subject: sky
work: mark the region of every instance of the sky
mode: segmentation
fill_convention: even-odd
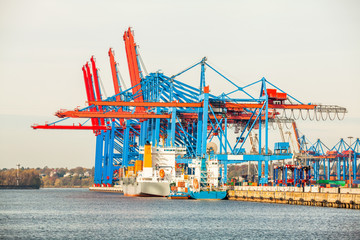
[[[95,137],[91,131],[32,130],[30,126],[35,123],[41,124],[57,120],[53,113],[61,109],[73,109],[79,106],[85,106],[86,96],[81,68],[94,54],[107,97],[114,94],[107,51],[110,47],[114,48],[116,61],[120,64],[120,71],[126,82],[130,86],[122,35],[129,26],[135,31],[135,39],[140,49],[141,55],[149,72],[161,71],[170,77],[206,56],[210,64],[214,66],[240,86],[265,78],[285,91],[305,103],[333,104],[346,107],[348,111],[343,121],[298,121],[299,130],[312,141],[320,138],[327,146],[332,147],[342,138],[348,140],[347,136],[360,137],[360,2],[356,0],[280,1],[257,0],[215,1],[209,0],[189,1],[171,1],[159,0],[136,1],[50,0],[38,1],[0,0],[0,168],[14,168],[18,162],[25,167],[94,167]],[[213,94],[220,89],[225,92],[231,90],[222,80],[216,79],[207,69],[208,83]],[[184,75],[182,80],[195,86],[199,85],[199,72]]]

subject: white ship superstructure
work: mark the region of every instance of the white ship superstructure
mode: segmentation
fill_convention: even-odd
[[[193,159],[193,160],[188,166],[193,172],[191,176],[189,176],[191,186],[192,190],[196,191],[200,191],[200,189],[211,189],[220,187],[221,184],[219,180],[221,177],[221,172],[222,168],[217,159],[213,158],[206,159],[202,158]],[[197,184],[193,182],[197,182],[198,186],[193,186]]]
[[[132,176],[130,176],[128,171],[127,173],[121,182],[122,188],[123,186],[124,195],[139,196],[168,196],[170,193],[170,184],[175,178],[176,170],[175,172],[176,156],[186,154],[186,148],[174,147],[153,147],[148,143],[144,147],[139,149],[139,153],[143,154],[144,158],[142,162],[142,170],[138,171],[134,170]]]

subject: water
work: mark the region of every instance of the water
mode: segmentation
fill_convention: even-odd
[[[0,239],[341,239],[360,239],[360,211],[356,210],[313,207],[292,205],[272,204],[232,201],[169,200],[165,198],[139,198],[125,197],[119,194],[90,192],[86,189],[42,189],[38,190],[0,190]]]

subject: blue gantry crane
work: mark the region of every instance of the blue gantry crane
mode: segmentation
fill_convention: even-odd
[[[121,176],[123,169],[136,166],[136,162],[144,160],[140,150],[147,142],[160,147],[186,147],[186,154],[177,156],[176,162],[185,166],[195,157],[212,157],[218,159],[223,168],[222,182],[227,183],[227,165],[250,162],[257,162],[257,181],[261,184],[269,184],[269,163],[292,159],[294,153],[289,151],[289,142],[279,142],[275,144],[274,151],[270,151],[269,142],[269,124],[278,121],[293,123],[298,150],[297,158],[306,160],[312,166],[314,179],[330,177],[329,157],[320,140],[307,149],[305,137],[299,137],[297,128],[294,123],[295,113],[303,119],[317,120],[336,117],[346,113],[346,109],[338,106],[329,106],[304,103],[264,78],[243,86],[228,78],[214,67],[204,58],[177,74],[168,76],[161,72],[145,73],[134,38],[133,31],[129,28],[124,34],[124,40],[131,85],[128,89],[122,80],[112,49],[108,51],[115,95],[104,99],[99,82],[99,76],[94,57],[82,67],[88,103],[87,107],[70,111],[62,109],[55,114],[62,120],[50,124],[31,126],[35,129],[80,129],[93,130],[96,137],[95,170],[94,186],[110,186]],[[212,84],[206,80],[206,71],[213,71],[220,80],[233,86],[220,94],[210,94]],[[180,75],[200,67],[200,80],[196,87],[179,80]],[[345,150],[351,149],[353,158],[353,177],[357,177],[356,160],[359,155],[359,139]],[[80,118],[90,119],[87,124],[71,125],[59,125],[63,120]],[[255,131],[257,135],[257,152],[250,152],[245,148],[250,141]],[[320,176],[320,163],[325,168],[326,158],[328,162],[327,174]],[[218,144],[218,151],[209,151],[209,143]],[[339,149],[332,150],[337,152],[337,164],[340,164]],[[337,178],[341,174],[338,167]],[[324,158],[323,162],[319,162],[320,157]],[[298,176],[303,175],[300,170]]]

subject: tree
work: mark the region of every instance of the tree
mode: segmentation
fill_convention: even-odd
[[[63,187],[63,184],[62,179],[59,178],[55,180],[54,186],[57,187]]]

